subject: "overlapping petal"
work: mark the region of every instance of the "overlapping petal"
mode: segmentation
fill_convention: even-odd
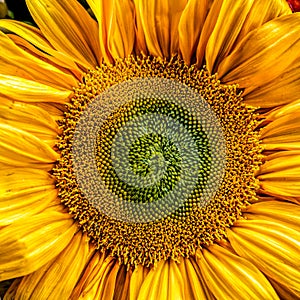
[[[299,199],[300,195],[300,151],[296,150],[292,151],[283,151],[272,154],[266,157],[266,161],[262,164],[258,173],[257,172],[257,177],[259,180],[262,192],[269,195],[275,196],[279,198],[287,198],[285,199],[294,198]]]
[[[0,31],[0,47],[2,50],[0,53],[0,65],[2,74],[19,77],[32,80],[37,82],[63,90],[68,89],[77,86],[78,83],[74,76],[66,73],[54,66],[30,54],[23,50],[19,47],[6,35]]]
[[[15,299],[25,300],[28,299],[69,299],[72,292],[89,258],[89,244],[86,235],[78,232],[72,239],[65,249],[54,259],[49,262],[38,270],[29,275],[23,277],[18,287],[15,295]]]
[[[237,83],[240,87],[245,89],[244,96],[247,103],[264,107],[265,105],[261,102],[266,101],[260,98],[260,102],[253,100],[247,102],[247,94],[251,91],[267,84],[272,84],[272,80],[276,79],[293,67],[293,64],[298,62],[299,58],[299,51],[300,39],[299,34],[300,18],[300,14],[283,15],[268,22],[257,29],[251,32],[237,45],[235,50],[221,62],[218,67],[217,71],[221,80],[226,83]]]
[[[135,3],[137,14],[139,14],[142,26],[145,36],[146,43],[149,53],[155,56],[163,57],[167,58],[174,54],[178,53],[179,49],[179,41],[178,26],[181,15],[186,5],[187,0],[179,0],[175,2],[170,0],[163,1],[153,0],[155,1],[139,0],[135,0]]]
[[[80,65],[89,68],[97,66],[101,62],[100,46],[97,23],[93,20],[84,8],[76,1],[60,0],[49,1],[45,0],[27,0],[26,3],[31,14],[43,34],[49,42],[53,45],[55,49],[67,54],[71,57]]]
[[[255,217],[250,220],[240,220],[236,222],[232,228],[227,230],[228,238],[233,248],[237,254],[246,259],[253,264],[269,277],[294,291],[299,297],[300,293],[300,259],[299,255],[300,239],[300,232],[287,225],[277,222],[276,217],[272,220],[263,220]]]
[[[271,285],[263,274],[253,264],[218,245],[213,245],[206,249],[197,252],[196,259],[204,279],[209,288],[217,299],[240,299],[241,295],[246,299],[279,299]]]
[[[0,186],[0,213],[1,217],[0,222],[0,227],[8,225],[24,217],[37,214],[54,205],[61,204],[57,198],[57,192],[55,189],[54,180],[48,172],[44,170],[29,168],[10,168],[8,169],[1,169],[0,172],[1,179]]]
[[[23,130],[15,128],[11,126],[3,124],[0,124],[0,163],[5,165],[12,166],[38,168],[44,168],[48,169],[52,167],[52,164],[58,159],[59,155],[58,153],[54,151],[51,147],[41,140],[33,135]]]
[[[54,258],[68,245],[77,230],[77,227],[71,218],[67,213],[56,211],[50,208],[49,210],[34,216],[28,218],[24,218],[17,221],[10,225],[0,229],[0,280],[5,280],[11,278],[15,278],[29,274],[37,270]]]

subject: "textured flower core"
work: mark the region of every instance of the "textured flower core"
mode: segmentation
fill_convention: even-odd
[[[61,152],[61,157],[53,170],[62,203],[66,206],[81,229],[87,232],[92,241],[100,251],[108,251],[129,267],[139,264],[149,266],[163,259],[171,258],[177,261],[180,256],[187,257],[194,254],[197,248],[209,245],[215,241],[225,237],[225,228],[231,226],[241,215],[241,210],[255,199],[258,186],[254,175],[261,161],[261,151],[257,130],[258,120],[253,108],[244,105],[236,86],[221,85],[214,75],[210,75],[205,69],[199,70],[194,66],[189,67],[176,57],[166,60],[156,58],[130,56],[111,65],[104,64],[100,67],[85,74],[82,85],[74,89],[74,94],[61,125],[62,133],[59,138],[58,147]],[[226,146],[226,160],[223,173],[215,171],[221,163],[214,155],[221,147],[215,127],[205,128],[194,115],[178,102],[171,100],[176,97],[176,87],[169,99],[167,91],[156,97],[146,92],[121,105],[112,98],[100,98],[100,105],[116,108],[106,116],[98,130],[92,120],[83,127],[83,137],[89,131],[95,130],[95,169],[109,193],[100,192],[104,200],[114,204],[109,194],[115,195],[125,203],[125,213],[135,215],[136,222],[117,218],[102,212],[102,204],[88,197],[81,185],[76,168],[76,131],[90,104],[107,90],[119,85],[121,94],[127,92],[124,84],[129,81],[135,83],[136,78],[173,80],[190,88],[208,103],[219,121]],[[186,195],[182,192],[176,194],[174,198],[158,207],[167,213],[162,216],[154,209],[145,210],[145,216],[155,216],[155,218],[143,219],[143,211],[131,211],[132,205],[153,204],[175,191],[178,182],[184,182],[184,177],[192,173],[195,168],[197,176],[188,176],[186,182],[193,182]],[[215,182],[222,179],[215,192],[210,194],[210,199],[202,199],[206,189],[213,190],[208,183],[211,174],[218,174],[219,178],[213,178]],[[91,187],[95,186],[93,177],[86,176],[86,181]],[[128,89],[129,93],[141,87],[137,84]],[[179,201],[175,209],[169,209],[175,201]],[[170,138],[169,134],[171,126],[174,139]],[[191,137],[192,145],[187,141],[186,136]],[[87,142],[81,140],[83,149]],[[84,150],[80,158],[85,159]],[[115,204],[117,211],[120,205]],[[212,143],[218,146],[212,148]],[[211,164],[215,159],[217,164]],[[114,144],[120,145],[114,148]]]

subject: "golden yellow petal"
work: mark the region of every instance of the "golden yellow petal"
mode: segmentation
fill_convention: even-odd
[[[235,83],[239,84],[240,88],[246,88],[244,95],[247,95],[248,91],[252,90],[270,82],[288,71],[290,67],[293,67],[293,63],[299,61],[299,52],[300,38],[299,34],[300,18],[300,14],[292,14],[279,17],[266,23],[257,29],[251,32],[238,44],[233,52],[221,62],[217,71],[221,80],[225,83]]]
[[[145,36],[143,29],[143,27],[141,17],[139,13],[134,8],[135,29],[135,33],[136,37],[134,49],[137,54],[139,54],[141,53],[145,55],[148,55],[148,53]],[[133,3],[136,3],[136,0],[133,0]]]
[[[69,90],[62,90],[34,81],[14,76],[8,75],[0,74],[0,95],[5,96],[14,100],[22,101],[27,102],[47,102],[66,103],[73,92]]]
[[[78,67],[74,62],[72,58],[67,53],[63,53],[54,49],[50,44],[44,37],[40,31],[40,30],[23,22],[16,21],[12,20],[0,20],[0,27],[21,37],[35,47],[37,51],[40,49],[43,51],[39,51],[39,55],[44,57],[56,64],[62,67],[69,69],[73,72],[78,73],[82,73]]]
[[[48,169],[51,168],[51,164],[55,162],[58,158],[59,154],[55,152],[52,148],[41,140],[29,133],[25,131],[4,124],[0,124],[0,162],[12,166],[30,167],[39,168],[44,168]]]
[[[300,232],[295,230],[291,227],[281,224],[276,221],[254,219],[252,220],[240,220],[235,223],[233,227],[227,231],[228,238],[233,248],[238,254],[251,262],[260,270],[269,277],[283,285],[289,287],[291,290],[300,291],[300,259],[299,255],[300,239]]]
[[[169,263],[169,270],[167,274],[165,270],[162,275],[160,283],[160,294],[166,285],[168,285],[168,298],[166,298],[170,300],[172,299],[185,300],[186,296],[184,292],[184,281],[177,262],[170,260]],[[161,298],[157,298],[160,299],[164,299],[162,296]],[[165,267],[164,269],[166,269],[166,266]]]
[[[204,62],[204,56],[207,44],[213,30],[214,30],[223,2],[223,0],[217,0],[213,1],[210,1],[210,3],[211,7],[210,7],[200,35],[200,37],[196,52],[197,64],[197,65],[201,67]]]
[[[160,278],[162,273],[167,271],[169,267],[168,262],[163,260],[161,260],[157,265],[156,267],[151,269],[145,278],[142,284],[138,294],[137,300],[145,300],[143,299],[155,300],[159,299],[158,296],[159,291],[162,287],[160,286],[161,282]],[[163,289],[168,289],[168,285],[163,287]]]
[[[36,214],[44,210],[48,207],[59,204],[59,200],[57,198],[57,192],[54,184],[54,180],[47,171],[37,169],[15,168],[10,168],[8,169],[0,170],[0,213],[1,217],[0,222],[0,226],[6,226],[21,218]]]
[[[205,0],[201,1],[195,0],[190,0],[187,4],[183,11],[180,19],[178,28],[179,34],[179,45],[182,56],[186,64],[190,64],[193,56],[195,56],[196,49],[198,44],[201,31],[210,6],[210,0]]]
[[[21,278],[16,278],[18,279],[15,279],[6,292],[3,299],[6,300],[10,300],[15,299],[15,295],[16,295],[17,288],[21,280]]]
[[[81,299],[111,299],[109,298],[104,298],[103,295],[105,292],[107,296],[107,294],[112,291],[112,286],[110,286],[110,280],[115,282],[115,278],[114,277],[120,266],[118,262],[112,257],[105,257],[105,254],[100,254],[97,250],[87,266],[85,271],[82,276],[71,296],[70,299],[74,300]]]
[[[269,155],[266,157],[266,161],[261,165],[259,170],[257,174],[257,178],[259,179],[261,189],[264,194],[268,194],[272,196],[276,196],[280,198],[285,197],[300,197],[300,151],[293,150],[295,151],[284,151]]]
[[[300,299],[300,291],[292,290],[287,286],[284,286],[275,281],[271,279],[269,279],[270,281],[277,293],[280,297],[280,299],[285,299],[289,300]]]
[[[131,0],[119,1],[114,0],[113,2],[111,18],[107,20],[107,16],[103,16],[107,23],[107,40],[103,40],[103,43],[107,43],[109,51],[113,58],[124,58],[131,54],[133,50],[135,39],[134,13],[134,5]],[[102,41],[101,36],[100,39]]]
[[[295,110],[289,114],[285,114],[273,120],[267,125],[261,129],[261,134],[262,144],[265,150],[300,150],[300,110]],[[267,115],[266,120],[268,123],[269,119]]]
[[[46,143],[51,147],[54,147],[57,141],[57,136],[60,132],[58,125],[53,117],[46,111],[34,105],[19,102],[11,101],[9,105],[5,104],[0,104],[0,123],[9,125],[16,128],[21,128],[37,137]]]
[[[142,284],[145,278],[148,273],[148,268],[141,266],[143,265],[138,265],[133,272],[130,280],[129,293],[129,300],[136,300]]]
[[[183,299],[207,299],[205,291],[203,287],[203,283],[201,277],[195,269],[191,260],[191,258],[186,258],[188,259],[182,259],[182,260],[179,265],[179,267],[182,277],[184,284],[184,292],[185,298]]]
[[[283,225],[288,226],[296,230],[300,231],[300,206],[295,204],[279,201],[269,200],[271,201],[264,201],[252,204],[245,209],[244,217],[250,220],[254,219],[257,220],[268,220],[279,223]]]
[[[257,107],[267,108],[271,108],[277,106],[290,103],[295,100],[299,98],[300,75],[299,68],[300,64],[295,63],[291,67],[279,76],[274,79],[270,82],[261,82],[259,86],[252,91],[250,87],[246,92],[247,94],[244,98],[247,104]]]
[[[58,50],[69,55],[75,61],[86,68],[90,68],[99,65],[100,61],[100,46],[98,36],[98,28],[97,24],[86,11],[77,1],[63,0],[54,0],[50,1],[46,0],[28,0],[26,1],[29,11],[42,32],[52,45]]]
[[[89,294],[89,290],[91,290],[93,286],[96,282],[100,280],[102,273],[100,275],[99,271],[105,259],[105,254],[102,254],[98,251],[94,251],[92,248],[91,251],[92,256],[83,273],[75,288],[74,289],[70,298],[76,300],[80,298],[80,295],[82,295],[82,299],[84,294]],[[108,258],[105,262],[105,264],[107,264],[109,260]],[[109,259],[112,260],[112,258]]]
[[[179,41],[178,26],[181,15],[188,0],[179,0],[175,2],[171,0],[161,1],[156,0],[152,1],[142,0],[136,0],[135,3],[137,13],[140,17],[141,22],[144,33],[147,46],[149,53],[155,56],[164,57],[168,58],[173,54],[179,53]]]
[[[129,299],[130,287],[130,283],[132,272],[132,270],[131,269],[127,270],[125,266],[126,265],[121,265],[118,272],[116,280],[116,284],[114,288],[114,293],[113,295],[114,299],[124,300],[128,300]]]
[[[268,113],[263,114],[263,117],[270,121],[272,121],[276,120],[276,119],[292,113],[296,111],[300,110],[300,101],[299,99],[283,106],[275,108],[273,110],[266,112]]]
[[[16,299],[69,299],[70,296],[86,264],[89,257],[89,243],[86,235],[78,232],[71,240],[67,247],[55,258],[40,269],[27,276],[23,277],[16,294]]]
[[[0,63],[1,73],[7,75],[15,76],[39,82],[48,86],[48,85],[64,91],[67,89],[70,90],[75,86],[77,86],[77,81],[73,75],[68,74],[64,72],[58,68],[32,55],[23,50],[19,47],[6,35],[0,31],[0,48],[2,49],[0,53]]]
[[[241,299],[241,295],[245,299],[255,299],[259,300],[264,299],[279,299],[271,285],[266,278],[253,264],[242,258],[234,254],[222,247],[217,245],[212,245],[207,250],[203,248],[202,253],[198,250],[197,261],[206,283],[217,299]]]
[[[219,64],[232,50],[234,45],[246,19],[249,12],[253,4],[254,0],[245,1],[241,0],[235,1],[223,1],[221,8],[219,12],[215,17],[217,19],[211,34],[207,43],[206,50],[206,62],[208,70],[213,74],[217,68]]]
[[[259,27],[265,23],[277,17],[284,15],[293,14],[286,0],[280,0],[272,1],[264,0],[262,1],[254,1],[253,4],[241,29],[238,37],[236,43],[240,41],[251,31]]]
[[[74,223],[69,214],[50,210],[48,210],[37,215],[22,219],[10,225],[0,229],[0,280],[5,280],[11,278],[15,278],[29,274],[37,270],[59,254],[69,243],[78,229],[77,225]]]

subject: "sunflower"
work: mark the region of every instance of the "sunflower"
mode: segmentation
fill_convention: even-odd
[[[181,0],[177,1],[143,0],[87,1],[93,14],[89,14],[76,0],[26,0],[37,27],[11,20],[0,20],[1,71],[0,80],[0,178],[0,281],[13,280],[3,299],[287,299],[300,299],[300,120],[300,15],[292,12],[285,0],[247,0],[241,1],[219,0]]]

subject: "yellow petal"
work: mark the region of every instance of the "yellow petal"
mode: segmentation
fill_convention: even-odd
[[[127,270],[125,265],[121,265],[121,266],[117,275],[116,281],[116,285],[114,287],[114,291],[113,295],[114,299],[124,300],[128,300],[129,299],[130,287],[130,283],[132,272],[132,270],[131,269]]]
[[[135,3],[137,13],[140,17],[142,26],[145,36],[146,43],[150,54],[161,57],[168,57],[179,52],[179,41],[178,26],[181,15],[188,0],[179,0],[175,2],[171,0],[161,1],[156,0],[152,1],[142,0],[136,0]]]
[[[200,37],[196,52],[197,64],[200,68],[204,62],[204,56],[208,41],[211,35],[211,34],[215,27],[223,2],[223,0],[216,0],[214,1],[210,1],[211,7],[210,7],[200,35]]]
[[[179,267],[183,282],[184,282],[184,291],[185,299],[207,299],[201,276],[200,277],[198,273],[195,269],[190,258],[186,258],[188,259],[182,259],[178,267]]]
[[[98,28],[97,24],[90,16],[87,12],[77,1],[61,0],[54,0],[50,1],[44,0],[28,0],[26,1],[29,11],[42,32],[52,45],[58,50],[69,55],[75,61],[86,68],[90,68],[99,65],[100,61],[100,48],[98,36]]]
[[[300,259],[299,255],[300,239],[300,232],[295,230],[290,227],[279,224],[275,221],[265,220],[240,220],[235,223],[233,227],[227,231],[228,238],[233,248],[237,254],[251,262],[266,275],[283,285],[288,287],[293,290],[300,292]]]
[[[5,226],[19,219],[30,215],[34,215],[44,210],[48,207],[59,204],[59,200],[57,198],[57,192],[55,189],[54,180],[47,171],[37,169],[15,168],[0,170],[0,213],[1,217],[0,222],[0,226]]]
[[[299,52],[300,38],[298,30],[300,23],[300,15],[296,14],[282,16],[264,24],[264,25],[251,32],[237,45],[235,50],[221,62],[217,71],[222,81],[226,83],[235,83],[239,84],[240,88],[245,88],[244,96],[250,91],[272,81],[273,80],[288,71],[290,67],[293,67],[293,63],[299,61]]]
[[[265,150],[300,150],[300,110],[295,110],[294,112],[277,118],[261,129],[261,134],[262,144]],[[268,116],[266,120],[268,122]]]
[[[203,248],[202,253],[198,250],[197,262],[203,275],[203,277],[210,289],[217,299],[241,299],[241,295],[245,299],[255,299],[259,300],[264,299],[279,299],[271,285],[262,273],[251,263],[244,259],[217,245],[212,245],[207,250]]]
[[[52,148],[38,138],[27,132],[4,124],[0,124],[0,162],[12,166],[32,167],[41,168],[47,168],[51,167],[51,164],[57,160],[59,156]]]
[[[300,197],[300,151],[284,151],[273,154],[266,156],[266,162],[260,166],[260,168],[257,174],[260,184],[263,193],[268,194],[272,196],[276,196],[280,198],[285,197]]]
[[[101,255],[100,253],[96,253],[92,259],[86,269],[81,279],[71,297],[71,299],[113,299],[115,286],[116,282],[117,274],[120,269],[119,263],[112,257],[105,257],[105,255]]]
[[[298,99],[299,97],[300,75],[299,68],[300,64],[295,63],[288,69],[279,76],[274,79],[270,82],[260,82],[260,85],[252,90],[249,88],[246,95],[243,97],[246,103],[255,107],[268,108],[272,108],[279,105],[288,104]]]
[[[251,220],[253,219],[258,220],[270,220],[274,222],[280,223],[286,226],[288,226],[296,230],[300,231],[300,206],[294,204],[281,201],[275,201],[269,200],[271,201],[264,201],[252,204],[245,209],[244,217]]]
[[[135,39],[134,13],[134,6],[132,0],[125,0],[119,1],[113,0],[111,19],[107,20],[107,40],[103,40],[104,43],[108,43],[108,48],[113,58],[124,58],[131,54],[133,50]],[[107,17],[103,16],[106,21]]]
[[[300,299],[300,291],[291,290],[288,286],[284,286],[275,281],[271,279],[269,279],[274,288],[280,297],[280,299],[292,299],[290,300],[296,299]]]
[[[23,103],[11,101],[9,105],[5,104],[0,104],[0,123],[9,125],[16,128],[21,128],[42,140],[48,144],[52,147],[54,147],[57,141],[57,136],[60,132],[58,125],[53,117],[46,111],[34,105]]]
[[[253,4],[253,0],[246,1],[240,0],[235,1],[223,1],[221,8],[219,12],[215,17],[217,19],[212,32],[209,38],[206,48],[206,62],[208,70],[212,73],[216,70],[219,63],[231,52],[242,27]]]
[[[241,29],[238,37],[236,43],[242,40],[250,31],[254,30],[262,25],[267,22],[275,18],[283,15],[292,14],[292,12],[286,0],[281,0],[271,1],[265,0],[263,1],[254,1],[253,4]]]
[[[6,292],[3,299],[6,300],[10,300],[15,299],[15,295],[16,295],[17,288],[21,280],[21,278],[16,278],[18,279],[15,279]]]
[[[0,74],[0,95],[8,97],[14,100],[22,101],[27,102],[46,102],[67,103],[68,99],[73,92],[69,90],[63,90],[57,89],[53,87],[30,80],[14,76]]]
[[[167,274],[166,266],[164,267],[165,271],[162,274],[162,276],[160,282],[160,294],[166,286],[168,286],[167,295],[168,293],[168,298],[169,300],[174,299],[182,300],[186,299],[186,295],[184,293],[184,281],[177,262],[171,260],[167,263],[169,263],[169,270]],[[158,298],[156,299],[165,299],[162,297]]]
[[[198,44],[201,31],[203,27],[204,22],[210,6],[210,0],[197,1],[199,0],[190,0],[187,4],[183,11],[180,19],[178,28],[179,34],[179,45],[182,56],[186,64],[190,64],[192,59],[195,55],[196,49]]]
[[[14,278],[26,275],[37,270],[59,254],[68,244],[77,230],[77,225],[73,223],[68,214],[49,210],[40,214],[26,218],[21,219],[13,224],[0,229],[0,280],[5,280],[10,278]]]
[[[292,102],[288,104],[278,108],[276,108],[271,111],[267,112],[264,116],[266,118],[271,121],[276,120],[276,119],[292,113],[296,111],[300,110],[300,101],[299,99],[297,100]]]
[[[131,277],[130,281],[129,294],[129,299],[132,300],[136,300],[142,284],[147,274],[148,274],[149,268],[145,267],[141,266],[143,265],[138,265],[134,270]]]
[[[0,31],[0,47],[2,50],[0,53],[0,61],[1,73],[4,74],[29,79],[63,90],[68,89],[72,89],[72,87],[77,86],[77,81],[73,75],[68,74],[64,72],[58,68],[38,58],[23,50],[19,47],[6,35]]]
[[[103,264],[108,265],[113,259],[114,258],[110,257],[105,260],[105,254],[102,254],[98,251],[94,251],[93,256],[92,256],[83,273],[75,288],[74,289],[70,298],[76,300],[80,298],[81,294],[83,299],[85,294],[90,297],[90,293],[93,287],[101,278],[103,274],[98,271],[100,271]]]
[[[59,66],[69,69],[73,72],[81,74],[82,73],[71,57],[67,53],[63,53],[54,49],[50,44],[43,36],[40,30],[23,22],[16,21],[12,20],[0,20],[0,27],[21,37],[35,47],[36,51],[38,51],[39,55],[46,58],[54,63]],[[39,52],[38,49],[43,50]]]
[[[161,275],[163,271],[167,271],[169,267],[168,262],[161,260],[162,261],[158,262],[156,267],[151,269],[145,278],[138,294],[137,300],[142,300],[146,299],[151,300],[155,300],[159,299],[158,296],[158,292],[159,294],[161,288],[160,284],[161,280],[160,282]],[[168,287],[164,286],[163,289],[168,289]]]
[[[86,235],[79,232],[72,239],[68,246],[55,258],[40,269],[24,277],[23,278],[17,290],[16,299],[69,299],[70,296],[86,264],[89,257],[89,244]]]

